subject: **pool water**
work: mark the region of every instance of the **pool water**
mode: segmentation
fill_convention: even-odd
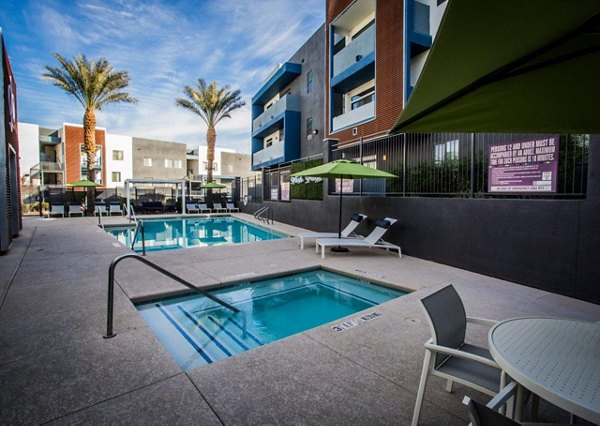
[[[239,309],[241,313],[234,313],[202,295],[193,295],[138,304],[137,308],[157,337],[185,372],[202,366],[315,327],[372,307],[406,294],[402,292],[323,270],[317,270],[221,289],[210,292]],[[381,313],[374,313],[371,317],[377,317]]]
[[[178,249],[199,246],[211,246],[223,244],[234,244],[284,238],[284,235],[271,230],[250,224],[232,217],[222,216],[213,218],[183,218],[163,220],[144,220],[144,236],[146,251],[157,251]],[[111,234],[126,246],[131,248],[135,227],[105,227],[106,231]],[[142,252],[141,234],[137,235],[133,251]]]

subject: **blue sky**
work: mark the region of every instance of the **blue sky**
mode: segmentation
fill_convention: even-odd
[[[3,0],[0,12],[0,23],[17,84],[19,121],[37,124],[43,127],[57,128],[64,122],[81,123],[83,112],[81,105],[62,90],[41,78],[45,65],[58,66],[53,51],[69,58],[83,53],[91,59],[104,57],[118,70],[128,70],[131,78],[129,92],[140,101],[134,105],[109,105],[97,114],[97,125],[111,133],[187,143],[192,146],[205,143],[205,127],[198,116],[175,105],[175,99],[182,96],[183,85],[194,85],[199,77],[240,90],[247,105],[217,126],[217,146],[250,153],[250,99],[276,64],[288,60],[324,21],[325,0],[93,0],[89,1],[49,0]]]

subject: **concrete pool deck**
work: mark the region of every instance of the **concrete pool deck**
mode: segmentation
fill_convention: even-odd
[[[495,319],[523,316],[549,316],[600,321],[600,306],[407,256],[401,258],[381,250],[357,250],[344,254],[328,254],[324,261],[314,252],[314,242],[300,252],[297,238],[245,244],[152,253],[146,257],[198,286],[214,287],[320,266],[374,281],[390,283],[415,292],[371,309],[384,315],[341,332],[334,332],[328,324],[219,362],[184,373],[156,339],[130,300],[183,289],[136,260],[126,259],[116,269],[114,329],[117,337],[103,339],[106,323],[107,272],[109,264],[116,256],[131,252],[98,227],[96,218],[45,219],[27,216],[22,233],[7,254],[0,257],[0,423],[39,424],[43,423],[66,424],[393,424],[410,424],[424,353],[423,345],[430,333],[416,300],[451,282],[458,289],[469,315]],[[465,394],[486,402],[487,397],[457,384],[451,394],[444,391],[444,381],[430,377],[420,424],[466,425],[467,412],[461,402]],[[487,329],[479,326],[469,330],[468,342],[487,345]],[[542,405],[542,417],[555,421],[567,421],[566,412]],[[299,229],[276,223],[274,228],[293,234]],[[123,222],[123,218],[105,218],[104,223]],[[256,222],[251,216],[240,214],[245,220]]]

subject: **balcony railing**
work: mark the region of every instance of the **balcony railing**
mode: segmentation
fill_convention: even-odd
[[[362,58],[375,51],[375,42],[376,26],[372,25],[343,49],[333,56],[333,73],[332,77],[336,76],[353,64],[357,62]]]
[[[253,154],[253,165],[259,165],[284,156],[284,144],[286,144],[283,141],[276,143],[271,146],[264,149]]]
[[[278,101],[266,111],[253,120],[253,125],[252,130],[253,132],[258,130],[272,119],[283,112],[287,110],[296,111],[300,111],[300,96],[294,95],[286,95]]]
[[[370,118],[375,116],[375,103],[371,102],[358,108],[347,112],[347,113],[334,117],[332,125],[332,130],[335,131],[357,124]]]

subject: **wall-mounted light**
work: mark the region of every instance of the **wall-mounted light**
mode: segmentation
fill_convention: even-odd
[[[387,161],[387,155],[385,154],[383,154],[382,159],[383,161]]]
[[[319,133],[318,129],[314,129],[312,132],[313,135],[317,135]]]

